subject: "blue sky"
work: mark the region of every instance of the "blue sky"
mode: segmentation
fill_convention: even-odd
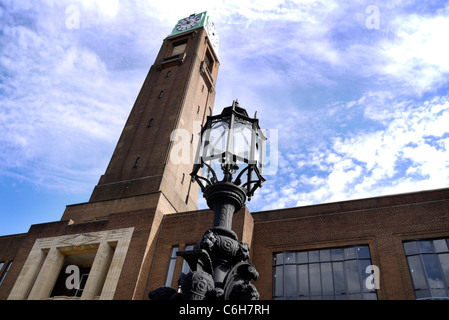
[[[28,232],[29,225],[59,220],[66,205],[87,201],[100,176],[105,170],[135,99],[164,38],[170,33],[177,20],[193,13],[208,11],[215,23],[220,39],[220,67],[214,113],[218,113],[235,99],[252,115],[256,111],[262,127],[278,132],[278,163],[276,175],[266,175],[267,181],[247,205],[251,211],[274,209],[449,187],[449,45],[446,37],[449,26],[449,3],[445,1],[298,1],[200,1],[32,0],[0,0],[0,235]]]

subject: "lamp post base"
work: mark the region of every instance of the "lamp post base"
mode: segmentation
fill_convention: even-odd
[[[258,273],[253,265],[248,262],[249,256],[249,246],[245,243],[239,242],[236,233],[231,229],[233,213],[241,209],[247,198],[243,189],[231,183],[221,182],[210,186],[205,190],[204,195],[210,208],[214,211],[214,220],[213,227],[207,230],[200,241],[195,246],[193,251],[176,252],[178,256],[182,256],[190,266],[191,270],[187,275],[183,274],[180,279],[181,293],[176,293],[172,288],[160,289],[150,292],[149,297],[154,300],[161,299],[166,299],[167,296],[173,299],[194,300],[259,300],[259,294],[254,285],[249,282],[258,278]]]

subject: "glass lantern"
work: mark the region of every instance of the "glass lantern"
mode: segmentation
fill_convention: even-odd
[[[261,187],[265,179],[263,176],[263,163],[264,149],[266,138],[259,126],[259,122],[256,117],[250,118],[245,109],[241,108],[237,101],[233,101],[232,106],[224,108],[221,114],[214,116],[208,116],[207,121],[201,132],[201,139],[198,150],[196,159],[196,163],[191,174],[192,178],[198,182],[203,192],[210,186],[220,183],[230,183],[242,188],[249,201],[257,188]]]

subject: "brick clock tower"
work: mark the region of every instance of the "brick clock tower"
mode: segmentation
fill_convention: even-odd
[[[193,165],[192,157],[196,150],[196,144],[201,126],[207,116],[211,114],[215,96],[215,87],[219,65],[217,54],[218,46],[218,39],[214,26],[206,12],[194,14],[178,21],[172,32],[164,41],[154,64],[148,74],[130,114],[106,171],[95,187],[88,203],[68,206],[63,216],[63,220],[70,219],[76,222],[97,219],[108,214],[125,210],[156,207],[166,213],[183,212],[196,209],[196,202],[199,190],[198,184],[191,182],[190,175]],[[173,146],[180,143],[187,144],[181,148],[185,154],[174,152]],[[183,133],[176,136],[176,132]]]
[[[191,182],[190,173],[193,168],[193,160],[202,124],[212,112],[219,62],[217,54],[218,40],[213,24],[206,12],[191,15],[179,21],[169,36],[165,38],[155,61],[149,71],[123,130],[105,173],[101,176],[88,202],[67,206],[60,221],[32,225],[27,233],[12,237],[0,237],[0,261],[15,261],[8,264],[8,276],[0,285],[0,299],[24,300],[59,299],[105,300],[116,299],[146,299],[149,290],[162,285],[165,278],[166,266],[159,270],[156,266],[156,253],[162,250],[162,256],[169,258],[164,253],[172,248],[158,245],[167,215],[197,212],[198,184]],[[74,279],[81,277],[79,286],[67,280],[71,269]]]

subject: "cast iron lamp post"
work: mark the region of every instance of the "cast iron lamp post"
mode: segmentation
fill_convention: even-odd
[[[231,229],[233,214],[242,208],[247,198],[251,198],[257,188],[261,187],[265,180],[262,175],[264,147],[266,139],[259,126],[258,119],[249,117],[245,109],[241,108],[236,100],[231,106],[224,108],[221,114],[214,116],[208,116],[206,124],[201,131],[201,142],[198,149],[197,160],[191,175],[193,180],[198,182],[209,207],[214,211],[213,226],[205,232],[204,236],[195,246],[193,250],[176,253],[185,259],[191,268],[191,272],[181,275],[179,292],[171,288],[163,287],[149,293],[149,298],[154,299],[217,300],[247,300],[260,298],[256,287],[249,281],[257,279],[258,273],[253,265],[248,262],[249,256],[249,249],[247,244],[238,241],[236,233]]]
[[[201,143],[198,150],[197,162],[191,174],[192,178],[198,182],[209,207],[214,211],[214,229],[231,230],[232,222],[232,214],[240,209],[246,201],[246,197],[251,198],[255,191],[266,180],[262,177],[264,145],[266,139],[259,126],[258,119],[248,117],[246,110],[240,107],[237,101],[234,101],[231,107],[224,108],[221,114],[214,116],[209,116],[201,134]]]

